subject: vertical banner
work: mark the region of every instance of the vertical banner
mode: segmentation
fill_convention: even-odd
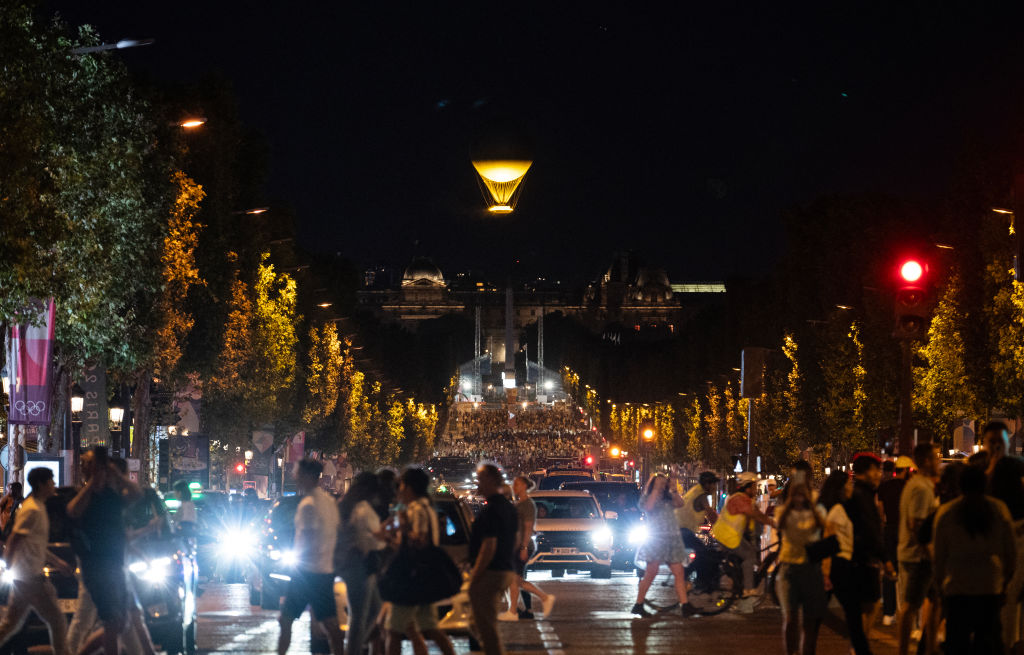
[[[265,476],[269,478],[271,470],[271,462],[274,455],[271,447],[273,444],[273,436],[272,432],[265,430],[257,430],[252,433],[252,451],[253,455],[248,464],[247,472],[249,473],[250,479],[256,479],[252,476]]]
[[[10,401],[9,422],[14,425],[49,425],[51,411],[51,388],[50,379],[51,361],[54,338],[55,306],[52,298],[45,301],[37,300],[32,302],[29,309],[34,316],[32,320],[10,327],[7,358],[10,380]]]
[[[289,462],[295,462],[303,459],[305,452],[305,439],[306,433],[302,431],[294,435],[291,439],[287,458]]]
[[[209,488],[209,440],[205,435],[191,433],[187,435],[180,434],[168,437],[168,453],[170,462],[169,471],[169,486],[172,487],[177,481],[182,480],[189,482],[199,482],[203,489]]]
[[[95,362],[87,365],[80,385],[83,391],[83,404],[81,434],[81,444],[83,448],[99,445],[104,446],[109,446],[109,421],[107,405],[106,382],[105,368],[102,362]]]

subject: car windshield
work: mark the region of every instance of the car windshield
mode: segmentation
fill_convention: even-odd
[[[568,482],[562,485],[561,489],[572,490],[587,490],[598,499],[603,510],[621,513],[637,510],[640,496],[639,490],[635,485],[628,483],[602,483]]]
[[[587,475],[581,474],[559,474],[555,475],[550,475],[542,478],[538,484],[538,489],[543,490],[555,490],[559,489],[560,485],[565,482],[575,482],[588,479]]]
[[[533,498],[537,506],[537,519],[596,519],[601,517],[596,503],[592,497],[569,497],[543,496]]]

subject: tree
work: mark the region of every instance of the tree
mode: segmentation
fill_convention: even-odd
[[[154,294],[148,313],[139,318],[151,328],[142,334],[142,356],[133,374],[135,391],[132,398],[135,435],[132,455],[144,459],[148,451],[152,410],[151,389],[155,377],[164,387],[173,389],[185,376],[177,369],[184,349],[184,343],[194,324],[194,317],[186,310],[186,301],[191,288],[202,283],[195,261],[195,253],[201,228],[195,218],[204,196],[203,189],[181,171],[175,171],[170,178],[177,192],[168,214],[167,230],[163,240],[160,261],[161,284],[158,292]]]
[[[994,296],[986,309],[990,326],[990,361],[993,380],[994,400],[1000,410],[1008,416],[1024,416],[1024,285],[1013,278],[1013,272],[1003,259],[995,259],[987,266],[987,277],[990,284],[995,290]]]
[[[342,352],[336,326],[332,323],[327,323],[309,328],[310,345],[308,353],[308,362],[305,372],[306,402],[301,421],[309,425],[311,431],[317,433],[326,425],[335,412],[341,392],[342,364]]]
[[[104,55],[72,55],[72,47],[100,43],[92,29],[83,26],[75,34],[58,22],[39,22],[25,3],[7,2],[0,7],[0,111],[0,226],[0,322],[13,321],[30,298],[56,298],[55,380],[57,393],[55,419],[63,415],[71,382],[86,361],[103,361],[108,369],[125,374],[135,371],[148,354],[146,337],[151,327],[139,317],[162,288],[161,269],[151,264],[159,260],[167,225],[167,210],[177,190],[169,179],[171,153],[161,146],[151,107],[142,99],[116,58]]]
[[[969,374],[965,351],[965,325],[971,318],[961,304],[962,283],[959,273],[954,271],[949,276],[934,311],[926,343],[917,349],[917,357],[923,364],[914,367],[915,390],[914,407],[921,415],[925,424],[937,435],[945,435],[956,420],[963,417],[973,418],[985,415],[985,409],[978,386]]]
[[[827,460],[837,464],[846,464],[856,451],[871,449],[871,438],[865,424],[865,406],[867,398],[865,383],[867,372],[864,365],[864,346],[860,339],[860,328],[856,322],[845,324],[837,321],[829,323],[829,331],[826,337],[826,348],[821,352],[819,364],[823,378],[823,392],[819,397],[817,406],[823,430],[823,444],[827,449],[824,454]]]
[[[296,283],[289,275],[276,273],[265,253],[255,271],[252,286],[237,277],[232,284],[228,315],[217,369],[204,386],[204,424],[211,437],[235,446],[245,446],[253,428],[274,423],[288,431],[300,419],[292,410],[297,361],[296,310]]]

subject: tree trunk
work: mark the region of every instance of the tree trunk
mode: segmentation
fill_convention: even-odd
[[[150,484],[149,475],[149,451],[150,425],[152,410],[151,393],[152,371],[147,368],[137,372],[135,378],[135,390],[132,401],[132,413],[134,424],[134,440],[132,446],[132,456],[140,460],[140,467],[139,482],[141,486]]]
[[[53,411],[51,415],[50,426],[45,441],[40,434],[39,451],[54,454],[59,452],[64,448],[63,437],[65,429],[71,431],[70,420],[68,414],[72,381],[68,368],[63,364],[57,364],[55,371],[53,399]]]

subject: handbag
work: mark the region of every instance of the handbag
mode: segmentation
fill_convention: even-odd
[[[412,606],[431,604],[456,595],[461,588],[463,580],[461,572],[445,551],[434,545],[432,540],[425,547],[413,547],[404,542],[394,559],[386,566],[379,580],[379,591],[383,600],[399,605]],[[433,520],[430,527],[433,531]]]
[[[808,559],[813,562],[818,562],[828,557],[831,557],[839,553],[840,545],[836,535],[832,535],[807,544],[805,547]]]

